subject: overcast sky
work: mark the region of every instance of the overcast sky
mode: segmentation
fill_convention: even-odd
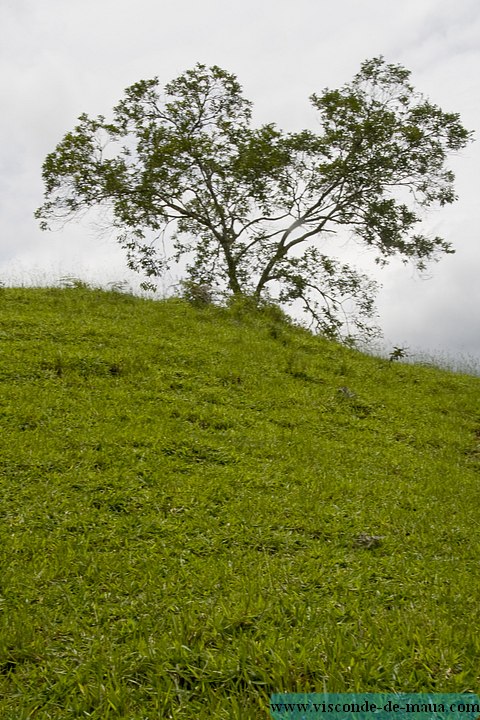
[[[0,74],[2,105],[0,116],[1,155],[0,160],[0,280],[7,284],[45,284],[68,274],[101,284],[128,278],[133,288],[138,280],[127,273],[121,249],[107,236],[100,237],[90,223],[70,225],[54,233],[41,233],[32,214],[42,201],[41,165],[46,155],[75,124],[79,113],[107,115],[130,83],[157,75],[164,84],[198,62],[218,65],[237,75],[246,96],[254,102],[254,118],[256,123],[275,122],[284,130],[315,129],[315,113],[307,98],[327,86],[333,88],[351,80],[363,60],[383,54],[388,62],[400,63],[412,71],[412,83],[445,111],[459,112],[465,127],[478,132],[480,113],[480,2],[473,0],[236,0],[21,0],[0,0]],[[459,201],[449,208],[429,213],[426,228],[454,243],[457,253],[431,266],[428,278],[420,278],[412,269],[395,262],[377,275],[383,287],[378,299],[380,321],[387,343],[431,352],[480,357],[480,245],[478,241],[480,222],[480,145],[477,141],[452,160]],[[368,255],[354,247],[341,250],[365,268],[372,267]],[[162,280],[165,291],[177,278],[172,275]]]

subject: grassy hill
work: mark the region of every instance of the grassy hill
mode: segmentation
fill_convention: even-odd
[[[240,309],[195,308],[178,299],[159,302],[79,287],[70,289],[0,289],[1,558],[0,577],[0,717],[5,720],[78,718],[177,719],[267,718],[270,692],[477,691],[480,671],[480,585],[477,578],[480,553],[480,379],[369,357],[290,326],[273,312],[250,314]]]

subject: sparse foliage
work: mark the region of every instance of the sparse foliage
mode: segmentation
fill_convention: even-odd
[[[46,193],[44,205],[35,213],[45,230],[54,218],[70,218],[92,206],[108,207],[120,243],[127,252],[129,266],[152,278],[162,273],[171,261],[187,257],[187,280],[238,296],[267,297],[287,306],[299,300],[322,332],[335,337],[370,332],[374,308],[375,283],[354,269],[325,254],[321,241],[342,229],[376,251],[377,262],[385,264],[394,254],[423,268],[428,260],[452,251],[450,244],[440,237],[430,237],[417,231],[423,208],[454,202],[453,173],[444,166],[448,154],[464,147],[471,137],[456,113],[446,113],[416,92],[409,82],[409,71],[399,65],[387,64],[381,57],[366,61],[352,81],[341,88],[312,95],[310,99],[319,116],[320,132],[284,133],[272,123],[251,128],[251,102],[245,99],[236,77],[218,67],[199,64],[160,89],[158,78],[143,80],[128,88],[109,122],[101,115],[93,119],[85,114],[46,159],[43,168]],[[166,233],[172,244],[172,255],[162,256],[157,251],[158,240]]]
[[[390,352],[389,356],[389,360],[390,362],[397,361],[403,359],[408,356],[408,348],[402,347],[394,346],[392,351]]]

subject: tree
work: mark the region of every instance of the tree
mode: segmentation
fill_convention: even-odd
[[[423,208],[454,202],[453,173],[444,166],[449,152],[461,150],[471,138],[457,114],[443,112],[411,87],[407,70],[380,57],[364,62],[352,81],[341,88],[312,95],[310,99],[319,116],[320,132],[283,133],[273,123],[251,128],[251,102],[245,99],[236,77],[218,67],[199,64],[165,86],[161,94],[158,78],[140,81],[128,88],[109,122],[101,115],[93,119],[83,114],[74,130],[68,133],[44,162],[45,202],[35,213],[44,230],[54,218],[70,219],[93,205],[107,208],[130,267],[151,277],[160,275],[172,260],[187,256],[187,280],[258,300],[267,297],[286,306],[300,299],[321,332],[334,336],[368,332],[374,312],[374,284],[364,275],[322,252],[323,239],[343,228],[361,242],[375,249],[377,263],[384,264],[395,254],[423,269],[427,261],[453,251],[448,241],[416,232]],[[166,232],[172,243],[172,255],[161,256],[156,246]],[[355,314],[349,318],[345,303],[348,299]]]

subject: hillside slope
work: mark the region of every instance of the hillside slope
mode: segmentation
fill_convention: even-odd
[[[480,481],[480,380],[431,368],[398,364],[369,357],[290,326],[272,313],[255,314],[211,307],[197,309],[180,300],[158,302],[89,289],[0,289],[0,421],[1,425],[0,710],[1,718],[267,718],[269,693],[285,691],[477,691],[480,671],[480,587],[478,582]]]

